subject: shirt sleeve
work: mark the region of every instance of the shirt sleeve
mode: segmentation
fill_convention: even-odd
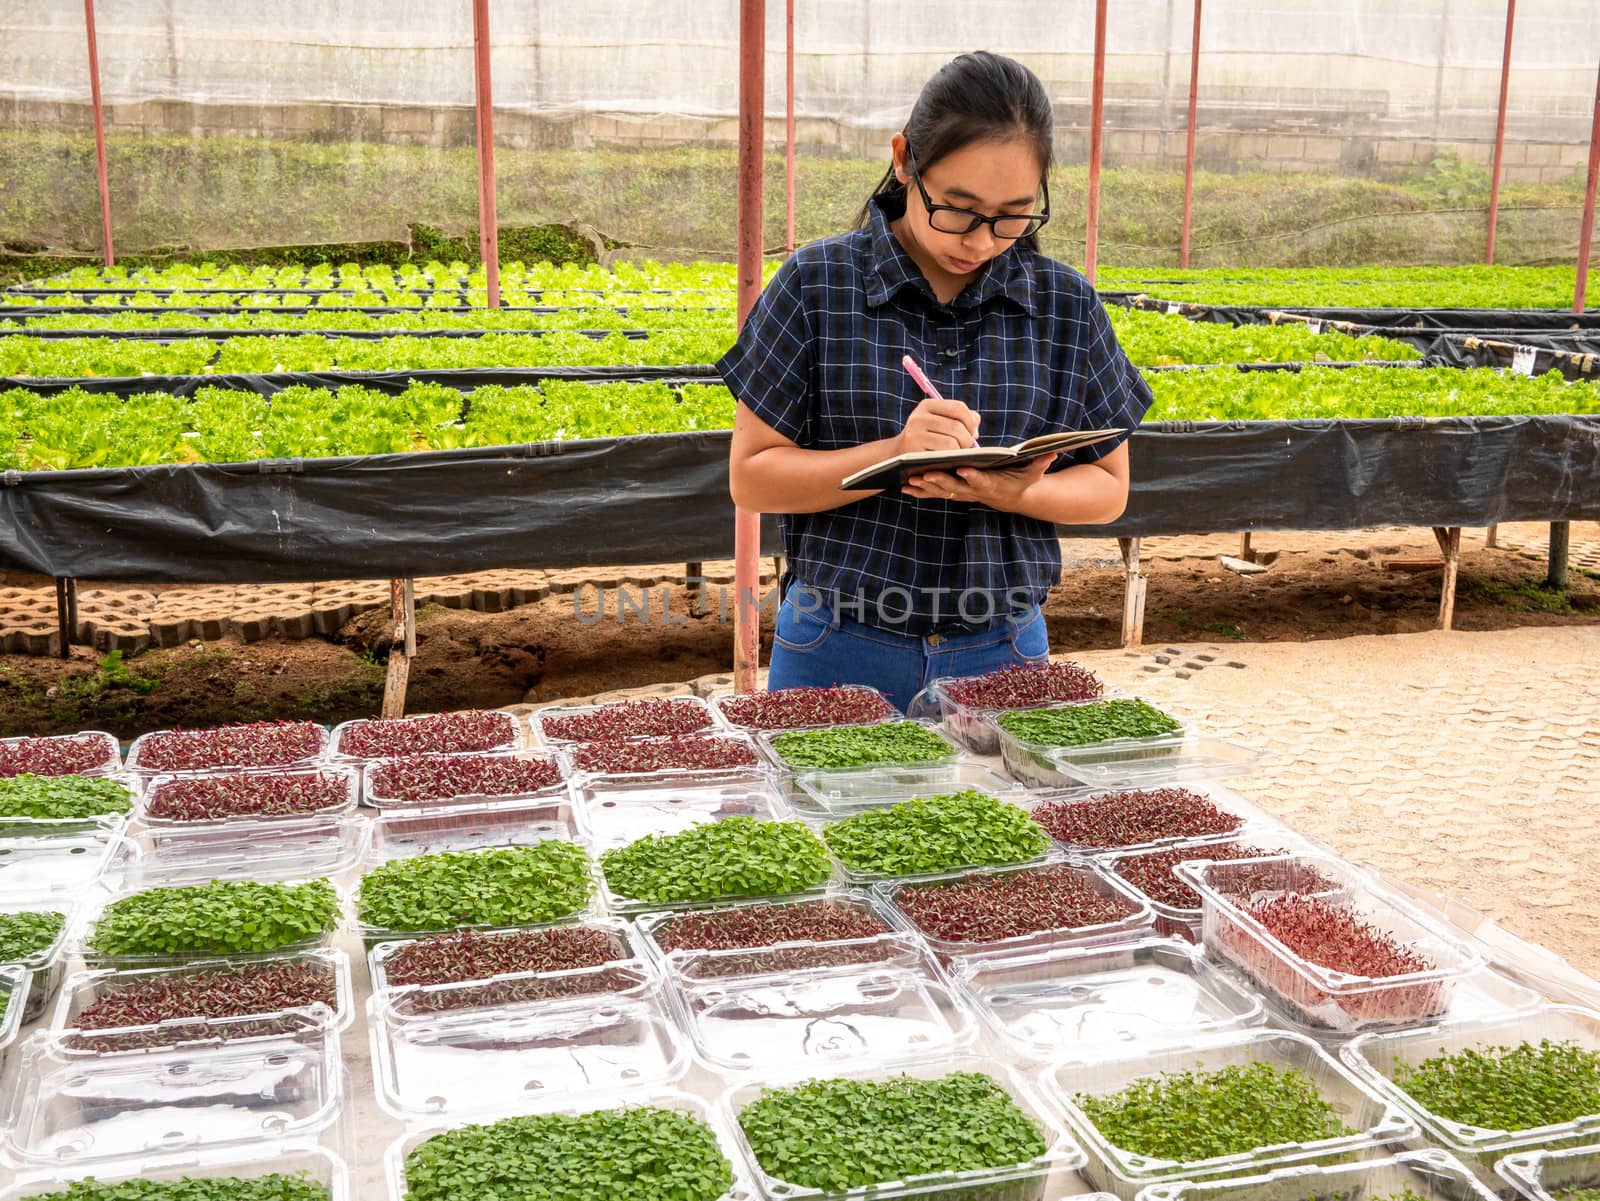
[[[1098,296],[1091,292],[1087,304],[1088,339],[1083,360],[1082,429],[1121,428],[1129,432],[1056,459],[1056,467],[1094,462],[1115,450],[1141,422],[1154,400],[1148,383],[1128,358],[1118,342],[1106,311]]]
[[[777,432],[801,445],[810,433],[814,355],[811,327],[801,290],[799,261],[791,257],[768,284],[740,330],[736,343],[719,360],[715,367],[734,396]]]

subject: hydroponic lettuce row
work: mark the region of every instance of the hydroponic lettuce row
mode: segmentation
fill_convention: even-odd
[[[342,728],[336,749],[341,756],[369,759],[429,754],[485,751],[515,746],[518,739],[517,721],[511,714],[495,710],[472,710],[434,714],[411,718],[357,720]]]
[[[1347,267],[1149,268],[1101,269],[1096,283],[1106,289],[1144,291],[1161,298],[1211,304],[1288,307],[1429,308],[1538,308],[1570,310],[1575,290],[1575,270],[1570,267],[1441,266],[1407,266],[1368,265]]]
[[[541,728],[546,738],[560,741],[581,742],[686,734],[705,729],[713,724],[710,712],[703,705],[681,698],[653,698],[621,701],[598,706],[586,712],[570,713],[549,713],[541,715]]]
[[[1029,1117],[996,1081],[980,1073],[955,1072],[930,1081],[904,1075],[879,1082],[844,1079],[817,1080],[787,1089],[767,1089],[738,1113],[738,1121],[758,1164],[767,1176],[792,1185],[835,1192],[927,1174],[969,1172],[1026,1164],[1045,1154],[1048,1145]]]
[[[336,978],[329,964],[281,961],[189,972],[165,972],[109,989],[77,1014],[72,1024],[87,1031],[147,1025],[183,1018],[232,1018],[321,1003],[333,1010],[338,1005]]]
[[[201,730],[170,730],[144,735],[137,744],[136,766],[143,771],[177,772],[232,767],[286,766],[315,758],[326,748],[327,730],[313,722],[275,722],[265,721]]]
[[[723,717],[736,727],[757,730],[777,730],[813,726],[851,725],[877,721],[897,715],[893,706],[876,691],[856,686],[842,685],[833,687],[804,686],[772,691],[746,693],[724,698],[720,706]]]
[[[1261,1147],[1314,1142],[1358,1133],[1341,1121],[1337,1110],[1319,1092],[1312,1079],[1296,1068],[1260,1061],[1213,1070],[1172,1073],[1140,1078],[1119,1092],[1098,1096],[1081,1093],[1074,1100],[1109,1144],[1146,1157],[1187,1162],[1243,1153]]]
[[[916,722],[901,721],[786,732],[771,739],[772,750],[790,767],[796,769],[834,769],[880,764],[908,764],[938,761],[954,757],[956,749],[940,735]]]
[[[757,764],[754,749],[746,743],[733,738],[692,734],[648,739],[616,739],[575,744],[570,751],[575,769],[599,774],[622,774],[693,770],[721,770]]]
[[[944,692],[953,701],[972,708],[995,709],[1023,708],[1055,702],[1072,702],[1096,699],[1103,694],[1104,684],[1092,673],[1072,661],[1035,665],[1019,665],[1002,668],[985,675],[952,680],[943,685]]]
[[[1220,808],[1207,797],[1181,786],[1098,794],[1088,799],[1043,802],[1033,808],[1033,819],[1056,841],[1070,847],[1097,849],[1131,846],[1175,838],[1192,838],[1232,832],[1244,825],[1244,818]]]
[[[588,903],[593,885],[588,856],[576,844],[549,838],[530,847],[505,847],[476,851],[452,851],[393,860],[364,875],[357,896],[357,917],[367,926],[399,932],[446,930],[461,926],[524,926],[559,920],[581,911]]]
[[[311,814],[332,810],[350,802],[350,793],[345,777],[326,772],[284,773],[257,772],[170,779],[155,784],[145,797],[144,812],[147,818],[160,821],[213,821],[231,818],[276,817]]]
[[[101,771],[114,762],[115,748],[106,735],[90,733],[73,735],[28,737],[0,742],[0,779],[27,774],[43,776],[60,776]]]
[[[559,784],[562,778],[559,766],[550,756],[517,757],[467,754],[412,757],[375,767],[369,778],[369,799],[376,801],[422,802],[472,796],[496,797],[532,794]]]
[[[689,1113],[654,1107],[594,1111],[580,1116],[549,1114],[513,1117],[485,1125],[462,1125],[426,1140],[407,1153],[404,1164],[407,1201],[481,1201],[490,1196],[510,1199],[536,1196],[545,1201],[716,1201],[733,1186],[733,1171],[712,1130]],[[530,1182],[537,1182],[537,1193],[530,1192]]]
[[[656,927],[651,935],[662,951],[733,951],[747,948],[746,953],[698,958],[689,973],[701,978],[756,974],[878,962],[894,954],[894,949],[875,937],[891,932],[888,924],[869,910],[835,901],[810,901],[785,904],[767,904],[684,913]]]
[[[339,914],[338,898],[327,880],[288,884],[220,880],[198,885],[153,888],[110,902],[96,922],[86,944],[92,952],[110,956],[183,956],[245,952],[256,953],[318,941],[335,927]]]
[[[17,912],[0,912],[0,964],[23,962],[39,955],[50,947],[60,934],[65,922],[65,914],[53,911],[21,911]]]
[[[48,819],[55,818],[79,818],[126,813],[132,802],[132,792],[114,779],[90,776],[41,776],[23,774],[0,780],[0,816]]]
[[[956,793],[915,798],[881,809],[871,810],[825,825],[823,835],[831,852],[848,867],[865,874],[906,875],[947,871],[965,867],[1018,863],[1034,858],[1049,848],[1049,840],[1024,810],[976,789]]]
[[[1416,1063],[1398,1062],[1392,1070],[1392,1081],[1424,1108],[1449,1121],[1487,1131],[1518,1131],[1566,1122],[1600,1112],[1600,1051],[1573,1041],[1541,1040],[1537,1044],[1525,1041],[1514,1046],[1488,1045],[1430,1057]]]
[[[290,1175],[273,1173],[254,1177],[221,1176],[187,1177],[165,1181],[138,1178],[104,1185],[91,1178],[71,1183],[65,1190],[35,1195],[31,1201],[330,1201],[331,1195],[327,1187],[302,1174]]]
[[[802,823],[761,821],[749,816],[735,816],[720,821],[705,823],[672,835],[650,835],[601,854],[601,865],[611,892],[626,900],[658,904],[709,901],[725,897],[786,895],[823,884],[832,873],[832,863],[822,842]]]
[[[1001,713],[995,720],[1001,728],[1025,743],[1059,746],[1079,746],[1117,739],[1157,737],[1174,733],[1182,727],[1177,720],[1138,698],[1121,698],[1053,708],[1014,710]]]
[[[985,943],[1052,930],[1069,930],[1115,923],[1137,910],[1128,899],[1097,884],[1090,871],[1059,863],[1035,869],[974,876],[966,879],[901,889],[894,902],[918,928],[934,938],[950,942]]]

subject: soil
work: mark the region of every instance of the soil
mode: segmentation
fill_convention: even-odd
[[[377,609],[351,619],[333,639],[197,642],[120,659],[77,646],[68,660],[0,655],[0,735],[104,729],[126,738],[151,729],[273,718],[303,718],[332,723],[375,713],[383,691],[386,615]],[[691,616],[689,592],[673,588],[665,622],[658,587],[651,590],[650,621],[630,610],[619,621],[613,604],[597,619],[592,589],[585,589],[581,616],[570,593],[493,614],[426,606],[418,612],[418,653],[411,670],[407,709],[414,712],[543,701],[728,672],[734,626],[718,612],[715,592],[707,615]],[[1153,540],[1146,544],[1146,641],[1282,642],[1432,630],[1438,614],[1441,571],[1385,571],[1384,559],[1436,556],[1437,548],[1426,529],[1360,533],[1267,535],[1257,542],[1272,563],[1261,575],[1240,575],[1219,566],[1217,538]],[[1565,594],[1543,590],[1544,565],[1509,550],[1484,548],[1463,545],[1454,621],[1459,630],[1494,630],[1528,626],[1600,625],[1600,579],[1573,571]],[[1062,581],[1045,608],[1054,652],[1115,648],[1120,638],[1124,573],[1112,542],[1070,543]],[[770,646],[770,607],[763,625],[763,663]]]

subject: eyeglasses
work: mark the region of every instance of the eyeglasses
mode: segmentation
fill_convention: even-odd
[[[1044,203],[1044,212],[1036,214],[1001,214],[988,217],[970,210],[953,206],[934,204],[923,183],[908,144],[906,148],[906,164],[928,213],[931,227],[938,232],[953,234],[968,234],[987,223],[997,239],[1013,240],[1034,234],[1050,219],[1050,209],[1047,181],[1040,180]]]

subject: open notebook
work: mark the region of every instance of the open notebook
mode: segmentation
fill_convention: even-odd
[[[928,470],[950,470],[964,466],[986,469],[1005,468],[1026,462],[1044,455],[1077,450],[1118,436],[1127,431],[1119,429],[1064,431],[1038,436],[1010,446],[978,447],[908,453],[883,460],[852,474],[841,481],[841,490],[884,489],[898,487],[911,475]]]

